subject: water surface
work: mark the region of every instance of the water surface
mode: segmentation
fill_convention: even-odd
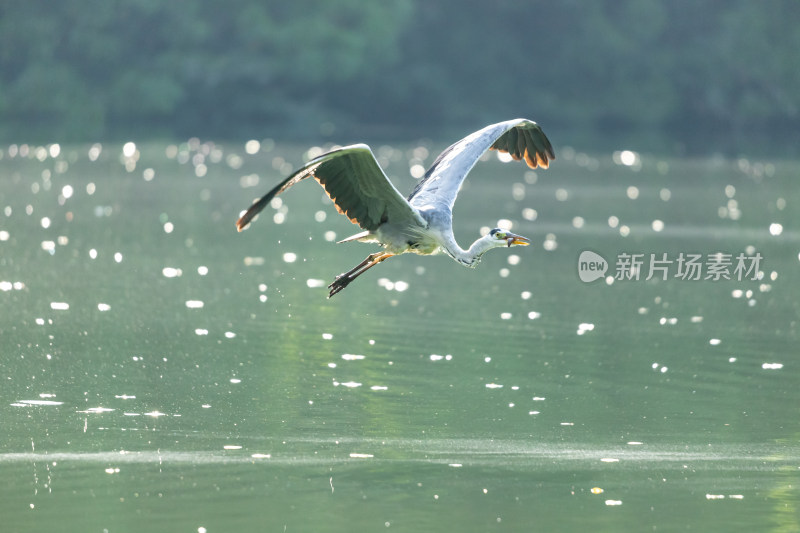
[[[600,530],[798,531],[800,527],[798,484],[800,399],[797,360],[800,232],[796,213],[798,162],[713,158],[680,160],[624,152],[590,155],[563,148],[551,170],[535,172],[492,156],[475,168],[455,207],[456,236],[464,247],[486,229],[500,224],[533,239],[534,246],[491,251],[474,271],[443,257],[400,256],[381,264],[329,301],[326,284],[375,250],[367,244],[333,244],[357,230],[330,205],[317,185],[305,182],[280,198],[243,234],[233,227],[240,210],[306,159],[308,146],[218,145],[193,141],[179,145],[4,146],[0,163],[0,372],[3,384],[0,507],[7,531],[569,531]],[[617,258],[623,253],[676,259],[681,254],[762,256],[755,279],[680,280],[673,262],[667,278],[615,279]],[[412,190],[414,165],[429,165],[440,146],[374,147],[400,191]],[[589,284],[579,280],[578,256],[589,249],[609,261],[607,275]]]

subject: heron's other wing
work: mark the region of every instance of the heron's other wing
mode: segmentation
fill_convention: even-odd
[[[509,153],[514,160],[524,159],[530,168],[534,169],[538,167],[548,168],[550,161],[555,159],[554,151],[548,139],[539,125],[530,120],[520,119],[512,122],[516,122],[515,126],[510,128],[504,133],[490,146],[490,150],[495,150],[505,153]]]
[[[461,185],[469,172],[484,153],[490,149],[508,153],[516,160],[524,159],[531,168],[547,168],[550,161],[555,159],[553,149],[548,139],[540,127],[535,122],[525,119],[515,119],[491,125],[473,133],[449,147],[440,154],[409,196],[409,202],[415,206],[432,205],[445,203],[452,208]]]
[[[352,222],[369,231],[373,231],[384,222],[391,221],[398,223],[405,221],[424,224],[421,218],[392,184],[386,176],[368,146],[363,143],[340,148],[317,157],[283,181],[251,206],[236,224],[240,231],[276,196],[298,182],[308,177],[313,177],[321,184],[339,212],[346,215]]]
[[[236,221],[237,230],[241,232],[266,206],[273,198],[280,194],[293,185],[306,178],[312,175],[313,170],[317,164],[317,158],[309,162],[302,168],[285,179],[263,196],[252,204],[240,218]]]

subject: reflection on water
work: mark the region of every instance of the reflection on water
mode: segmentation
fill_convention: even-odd
[[[797,163],[736,159],[663,159],[627,150],[591,155],[566,148],[548,173],[536,173],[488,155],[467,181],[455,209],[455,236],[464,242],[496,225],[533,237],[534,245],[511,253],[495,252],[473,271],[444,258],[401,257],[375,268],[334,299],[326,299],[328,282],[374,249],[364,245],[332,243],[355,230],[311,184],[270,205],[258,227],[238,235],[232,222],[251,198],[327,147],[278,147],[268,139],[228,147],[195,139],[166,147],[137,142],[72,147],[18,145],[0,148],[0,332],[3,391],[0,466],[7,481],[0,495],[5,525],[11,532],[49,529],[178,531],[439,530],[576,530],[600,521],[619,531],[632,522],[654,530],[798,530],[797,443],[800,399],[796,361],[800,238],[795,213]],[[621,254],[760,254],[763,259],[754,280],[615,279],[616,258]],[[410,190],[438,146],[378,147],[377,155],[400,190]],[[608,260],[608,271],[591,283],[580,281],[577,258],[587,249]]]
[[[760,448],[756,454],[748,446],[728,445],[719,448],[704,446],[653,446],[633,441],[622,447],[598,448],[582,443],[575,445],[535,445],[528,441],[506,441],[463,439],[420,439],[414,440],[392,439],[353,439],[341,438],[335,440],[291,439],[291,448],[285,451],[289,442],[249,442],[247,446],[236,444],[224,444],[217,450],[171,451],[133,451],[127,450],[77,453],[63,452],[44,453],[28,452],[0,454],[0,463],[29,463],[39,461],[73,461],[90,465],[95,463],[120,465],[153,463],[210,465],[235,463],[268,466],[279,466],[305,464],[360,464],[350,459],[373,459],[369,464],[393,467],[400,463],[420,463],[462,468],[518,468],[535,472],[541,469],[554,470],[579,468],[588,471],[606,471],[610,468],[635,471],[643,467],[685,471],[689,462],[693,470],[714,470],[762,471],[768,467],[783,468],[794,466],[800,458],[800,448],[773,445]],[[271,453],[253,452],[254,449],[269,449]]]

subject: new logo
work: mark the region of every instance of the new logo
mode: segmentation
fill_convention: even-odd
[[[589,283],[598,279],[603,278],[608,269],[608,263],[601,255],[585,249],[580,255],[578,259],[578,275],[582,282]]]

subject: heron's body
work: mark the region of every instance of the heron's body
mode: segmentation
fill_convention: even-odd
[[[546,169],[555,157],[548,139],[536,123],[525,119],[516,119],[488,126],[453,144],[439,155],[406,200],[387,178],[367,145],[359,144],[343,147],[317,157],[279,184],[250,207],[236,223],[240,231],[276,196],[304,178],[313,177],[323,186],[339,211],[365,231],[339,242],[354,240],[379,243],[384,251],[372,254],[359,265],[338,277],[330,286],[332,296],[344,288],[360,274],[391,256],[406,253],[429,255],[443,252],[465,266],[474,267],[487,250],[496,247],[529,244],[526,238],[497,229],[478,239],[466,250],[457,245],[452,228],[452,209],[463,180],[484,152],[490,149],[508,153],[516,160],[524,159],[531,168],[540,166]]]

